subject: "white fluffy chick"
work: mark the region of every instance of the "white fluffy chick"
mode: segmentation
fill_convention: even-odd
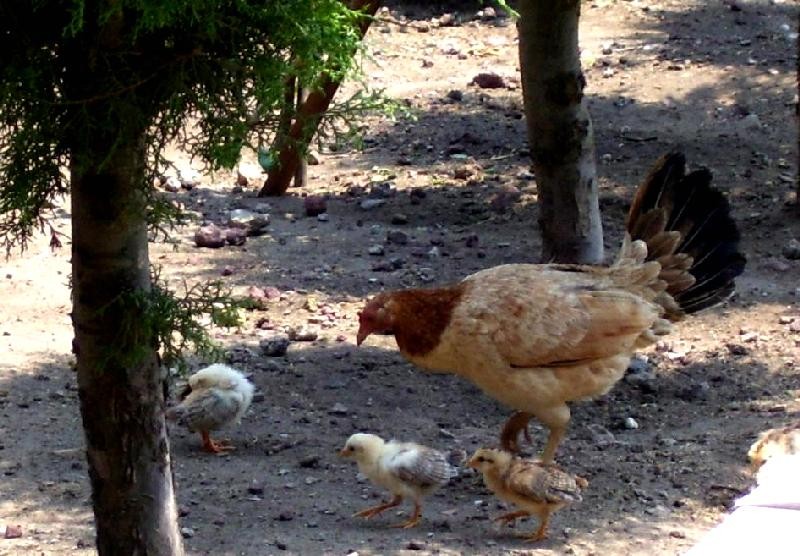
[[[392,440],[387,442],[375,434],[356,433],[350,436],[345,445],[339,452],[340,456],[356,460],[360,473],[365,475],[372,483],[385,488],[394,495],[391,501],[357,512],[354,517],[371,518],[389,509],[400,505],[404,498],[411,498],[414,503],[414,512],[408,520],[392,527],[411,528],[417,525],[421,519],[421,504],[422,498],[444,485],[457,474],[444,453],[421,445]]]
[[[201,433],[204,450],[213,453],[223,453],[234,448],[228,443],[216,442],[210,438],[210,432],[234,423],[239,423],[252,401],[255,386],[248,381],[242,372],[223,364],[214,364],[198,371],[189,377],[187,387],[182,394],[182,402],[167,411],[167,418],[187,427],[190,431]]]
[[[794,423],[785,427],[766,430],[760,434],[758,438],[751,446],[748,453],[748,457],[754,470],[759,469],[766,461],[777,456],[800,454],[800,423]]]

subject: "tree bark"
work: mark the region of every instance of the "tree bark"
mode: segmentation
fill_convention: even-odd
[[[86,449],[96,526],[97,546],[100,555],[183,555],[182,541],[178,528],[168,440],[164,419],[164,401],[161,374],[153,339],[143,330],[138,306],[119,304],[121,294],[150,291],[147,233],[144,201],[145,153],[143,129],[140,135],[121,145],[107,138],[94,138],[73,149],[71,172],[73,239],[72,255],[74,348],[77,359],[80,406],[86,438]]]
[[[592,124],[583,93],[585,81],[581,68],[578,46],[579,0],[520,0],[519,47],[526,122],[531,155],[538,188],[540,213],[539,222],[543,239],[542,260],[573,263],[600,263],[603,257],[602,227],[599,209]]]
[[[341,83],[325,75],[318,90],[309,91],[306,101],[299,106],[293,123],[288,133],[283,137],[277,138],[273,145],[272,150],[277,153],[277,166],[269,172],[268,177],[258,195],[262,197],[267,196],[280,196],[286,193],[291,181],[295,177],[302,153],[310,142],[316,132],[322,117],[330,105]],[[382,3],[382,0],[346,0],[345,2],[350,10],[361,10],[365,15],[359,23],[359,32],[363,38],[372,22],[372,18]]]

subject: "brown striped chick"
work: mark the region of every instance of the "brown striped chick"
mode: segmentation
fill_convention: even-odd
[[[387,510],[401,504],[404,498],[413,499],[414,509],[412,516],[406,521],[392,526],[399,528],[413,528],[421,521],[421,499],[447,483],[457,473],[444,453],[421,445],[392,440],[387,442],[375,434],[356,433],[349,437],[345,445],[339,452],[340,456],[355,460],[361,473],[367,477],[372,483],[387,489],[393,494],[393,498],[388,502],[356,512],[353,517],[371,518]]]
[[[787,455],[800,454],[800,422],[781,428],[770,429],[761,433],[758,438],[751,446],[748,453],[748,457],[752,464],[753,470],[757,470],[768,460],[776,456]]]
[[[530,541],[538,541],[546,538],[549,520],[552,513],[573,502],[581,501],[580,491],[588,486],[586,479],[572,475],[553,465],[516,457],[507,451],[483,448],[476,451],[468,462],[468,466],[477,469],[482,473],[486,486],[502,500],[515,504],[520,510],[504,514],[494,520],[508,524],[519,518],[535,515],[540,519],[539,529],[524,538]]]
[[[240,371],[222,364],[214,364],[198,371],[189,377],[187,387],[182,394],[182,401],[167,411],[167,418],[176,421],[190,430],[201,434],[204,450],[211,453],[223,453],[234,448],[227,442],[214,441],[210,437],[210,432],[235,423],[239,423],[242,417],[249,407],[253,397],[254,387]]]

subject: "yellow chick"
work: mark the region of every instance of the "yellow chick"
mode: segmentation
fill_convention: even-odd
[[[770,429],[761,433],[758,438],[751,446],[748,453],[748,457],[754,470],[758,470],[766,461],[773,457],[781,455],[787,455],[800,454],[800,423],[780,428]]]
[[[506,524],[514,521],[519,518],[535,515],[540,519],[539,528],[532,534],[525,537],[528,541],[538,541],[545,538],[551,514],[570,503],[581,501],[580,491],[588,486],[588,480],[570,474],[553,465],[516,457],[508,451],[482,448],[476,451],[468,462],[468,466],[479,470],[482,474],[486,485],[496,496],[521,508],[520,510],[505,514],[495,519]]]
[[[214,364],[198,371],[189,377],[187,387],[182,394],[182,401],[167,411],[167,418],[187,427],[191,431],[201,433],[204,450],[213,453],[221,453],[235,448],[227,442],[216,442],[210,438],[210,432],[234,423],[239,423],[242,417],[249,407],[253,397],[254,387],[240,371],[222,364]]]
[[[356,433],[349,437],[345,445],[339,452],[340,456],[355,460],[361,473],[365,475],[372,483],[385,488],[394,495],[391,501],[357,512],[353,517],[371,518],[389,509],[400,505],[404,498],[411,498],[415,504],[412,516],[406,521],[393,526],[399,528],[413,528],[421,521],[421,499],[447,483],[457,473],[444,453],[418,444],[400,442],[393,440],[387,442],[375,434]]]

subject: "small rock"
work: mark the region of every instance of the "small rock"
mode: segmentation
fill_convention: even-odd
[[[479,244],[479,236],[476,234],[470,234],[470,235],[466,237],[465,242],[466,247],[471,248],[477,247]]]
[[[626,417],[623,421],[623,425],[625,429],[631,430],[635,430],[639,428],[639,424],[638,423],[634,418],[630,417]]]
[[[670,531],[669,535],[674,538],[681,539],[685,539],[686,537],[685,533],[681,531],[675,530],[671,531]]]
[[[501,76],[493,72],[483,72],[476,75],[469,84],[474,84],[481,88],[486,88],[490,89],[495,88],[505,88],[507,85],[505,79]]]
[[[170,176],[165,178],[163,183],[163,187],[166,191],[174,193],[180,191],[181,187],[181,183],[175,176]]]
[[[406,544],[406,549],[414,551],[419,551],[424,549],[424,543],[422,543],[415,541],[411,541]]]
[[[218,248],[225,245],[225,237],[222,229],[214,224],[209,224],[200,228],[195,234],[194,242],[197,247]]]
[[[793,316],[781,316],[779,319],[779,323],[784,325],[793,323],[795,321],[795,317]]]
[[[290,340],[295,341],[315,341],[318,337],[318,332],[313,329],[304,326],[289,328],[288,335]]]
[[[463,99],[464,95],[462,91],[460,90],[451,90],[447,93],[446,97],[450,100],[457,102],[461,102]]]
[[[290,510],[281,511],[276,517],[272,518],[277,521],[284,522],[292,521],[294,518],[294,513]]]
[[[299,462],[299,466],[302,468],[314,468],[318,467],[319,462],[321,456],[314,454],[303,457]]]
[[[710,387],[709,383],[705,381],[701,381],[690,385],[678,391],[677,396],[678,398],[688,402],[701,401],[708,400],[710,393]]]
[[[349,413],[349,409],[343,404],[337,401],[329,411],[329,414],[334,415],[340,416],[344,416]]]
[[[409,235],[405,232],[398,230],[392,230],[387,233],[386,238],[387,242],[397,245],[404,245],[408,244],[409,240]]]
[[[231,227],[224,230],[225,239],[226,243],[230,245],[239,246],[244,245],[247,239],[248,233],[246,229],[242,228],[235,227]]]
[[[237,228],[244,229],[247,236],[255,236],[262,235],[269,223],[269,215],[261,214],[245,209],[235,209],[230,211],[228,224],[232,227]]]
[[[287,544],[279,540],[276,540],[274,544],[279,550],[287,550],[288,546]]]
[[[462,180],[466,180],[475,174],[475,170],[469,166],[458,166],[453,171],[453,175],[455,179]]]
[[[16,539],[21,538],[23,534],[22,531],[22,527],[19,525],[7,525],[4,535],[4,539]]]
[[[194,537],[195,533],[195,532],[192,528],[188,527],[181,527],[180,532],[183,538],[190,538]]]
[[[291,342],[288,336],[280,335],[265,339],[260,342],[259,346],[263,354],[270,357],[280,357],[285,355]]]
[[[368,250],[368,254],[374,256],[383,256],[385,252],[383,246],[381,245],[371,245]]]
[[[596,423],[590,423],[587,427],[591,434],[594,443],[600,446],[606,446],[612,444],[616,441],[615,436],[607,429],[601,425]]]
[[[737,356],[743,356],[748,354],[749,352],[748,348],[740,344],[728,343],[726,347],[731,354]]]
[[[404,225],[408,223],[408,217],[404,214],[400,213],[396,213],[392,216],[391,220],[391,224],[394,225]]]
[[[800,260],[800,241],[795,239],[791,239],[788,244],[784,247],[782,252],[784,256],[788,259],[793,260]]]
[[[362,201],[359,205],[361,209],[366,210],[371,210],[379,207],[385,204],[386,201],[383,199],[366,199]]]
[[[221,271],[221,275],[224,276],[229,276],[233,275],[235,271],[233,267],[229,266],[225,266]]]
[[[251,495],[255,495],[259,496],[264,494],[265,488],[263,484],[256,480],[253,480],[247,488],[247,493]]]
[[[315,195],[313,196],[309,196],[304,199],[304,208],[307,216],[317,216],[327,212],[327,202],[326,197]]]

